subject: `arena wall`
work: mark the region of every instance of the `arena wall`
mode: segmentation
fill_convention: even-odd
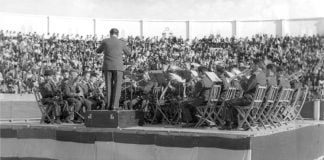
[[[44,16],[8,13],[0,12],[0,30],[13,30],[23,32],[52,33],[89,35],[87,34],[107,35],[111,27],[119,28],[121,37],[134,36],[143,36],[147,37],[156,36],[161,36],[163,32],[170,33],[176,36],[192,39],[196,37],[199,38],[213,34],[218,34],[227,37],[231,36],[244,37],[249,37],[256,34],[283,35],[291,35],[296,36],[303,35],[324,34],[324,17],[319,18],[303,19],[264,20],[250,20],[246,21],[242,20],[236,21],[189,21],[183,20],[179,21],[157,20],[118,20],[83,18],[48,16]]]

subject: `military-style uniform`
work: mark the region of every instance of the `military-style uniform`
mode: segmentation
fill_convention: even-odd
[[[267,83],[266,79],[266,75],[263,70],[259,69],[258,70],[254,72],[250,78],[244,82],[241,83],[243,88],[244,92],[242,97],[236,98],[231,100],[225,101],[225,106],[227,110],[227,115],[225,115],[228,123],[229,122],[236,123],[237,112],[236,111],[233,107],[236,106],[246,106],[251,104],[253,100],[254,95],[258,85],[260,85],[265,86]]]
[[[97,85],[96,84],[91,82],[92,81],[87,81],[83,80],[80,85],[83,90],[84,96],[84,101],[85,105],[87,108],[87,110],[98,109],[99,109],[98,106],[102,109],[103,109],[104,102],[104,98],[102,94],[100,96],[98,89],[99,89]]]
[[[56,118],[56,122],[59,123],[60,123],[61,110],[61,106],[59,104],[59,90],[53,81],[49,80],[45,80],[44,82],[40,84],[39,89],[42,96],[42,103],[48,105],[53,106],[51,109],[50,113],[52,113]]]
[[[278,77],[278,84],[279,88],[290,88],[291,86],[287,78],[282,75]]]
[[[267,86],[277,86],[277,77],[274,75],[269,75],[271,76],[267,76]]]
[[[141,109],[146,110],[148,109],[146,108],[150,99],[152,98],[152,94],[151,94],[154,87],[158,86],[158,84],[157,82],[147,81],[140,81],[136,89],[138,91],[134,94],[140,95],[130,100],[128,100],[124,101],[124,107],[130,109],[130,106],[136,106],[137,104],[141,104]]]
[[[195,121],[196,119],[195,114],[196,116],[196,107],[199,106],[205,105],[207,103],[209,96],[213,83],[206,75],[202,75],[204,76],[196,83],[193,93],[193,98],[188,101],[184,102],[182,106],[183,106],[183,119],[186,123],[187,122]]]
[[[69,115],[66,119],[69,123],[72,118],[73,116],[73,111],[75,112],[79,112],[82,106],[82,99],[84,99],[77,94],[83,91],[82,90],[81,88],[80,88],[75,80],[70,79],[64,83],[62,87],[63,87],[63,98],[67,100],[69,104],[69,108],[68,109]],[[72,108],[73,107],[75,108]]]

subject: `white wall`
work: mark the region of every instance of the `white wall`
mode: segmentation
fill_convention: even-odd
[[[194,37],[201,38],[202,38],[211,34],[219,34],[222,36],[224,36],[229,37],[233,35],[232,26],[232,22],[224,22],[210,21],[212,22],[206,21],[192,21],[194,22],[190,22],[190,27],[189,25],[190,31],[190,38],[196,38]]]
[[[320,34],[324,34],[324,18],[322,19],[312,19],[300,21],[298,20],[287,20],[284,26],[285,31],[286,29],[286,34],[291,35],[297,36],[307,34],[305,35]]]
[[[136,36],[140,35],[140,21],[138,20],[139,21],[133,20],[135,21],[125,20],[106,20],[96,19],[96,34],[101,35],[109,35],[109,32],[111,28],[118,28],[120,33],[120,37],[124,37],[125,38],[128,36]]]
[[[324,34],[324,18],[301,19],[283,20],[273,20],[263,21],[259,20],[249,21],[178,21],[132,20],[108,20],[102,19],[80,18],[67,17],[43,16],[25,15],[0,12],[0,30],[12,30],[24,32],[53,33],[75,34],[86,35],[95,33],[99,35],[108,35],[110,28],[119,28],[121,37],[126,37],[130,35],[135,36],[157,36],[161,37],[163,32],[167,30],[173,33],[173,35],[191,39],[196,37],[201,38],[204,36],[208,36],[211,34],[218,34],[228,37],[234,35],[241,37],[249,36],[260,33],[276,35],[303,35]]]
[[[157,36],[161,37],[163,32],[166,31],[166,33],[171,32],[174,34],[172,35],[180,36],[184,38],[186,37],[186,22],[184,21],[179,21],[181,22],[175,21],[144,21],[143,24],[143,34],[145,37],[150,36]]]
[[[12,30],[21,32],[26,33],[30,32],[47,33],[47,17],[45,16],[18,15],[14,14],[1,14],[0,12],[0,29],[5,30]]]
[[[90,34],[94,34],[94,24],[93,19],[72,18],[58,17],[50,17],[49,20],[49,31],[50,33],[57,32],[55,33],[73,34],[86,35]]]
[[[263,33],[271,35],[276,35],[276,29],[277,21],[239,21],[238,24],[237,36],[242,37],[248,37],[252,35]]]

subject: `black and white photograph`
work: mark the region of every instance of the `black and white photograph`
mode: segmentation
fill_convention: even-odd
[[[0,160],[324,160],[324,0],[0,0]]]

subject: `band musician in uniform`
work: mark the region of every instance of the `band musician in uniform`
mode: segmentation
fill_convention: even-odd
[[[110,31],[110,38],[106,39],[104,39],[101,43],[99,47],[95,52],[100,53],[104,52],[104,59],[102,68],[103,74],[105,78],[106,88],[106,100],[107,104],[106,109],[111,109],[118,110],[119,108],[119,101],[121,94],[122,80],[124,67],[123,65],[123,61],[122,54],[124,53],[128,55],[131,55],[130,49],[127,47],[126,42],[122,41],[118,39],[119,32],[116,28],[112,28]]]
[[[183,121],[187,122],[195,122],[198,120],[195,116],[197,111],[195,107],[198,106],[204,105],[207,103],[209,95],[209,93],[211,90],[213,83],[207,76],[205,73],[206,72],[209,70],[205,67],[201,66],[199,67],[198,68],[198,75],[200,78],[200,79],[195,85],[193,92],[193,97],[188,101],[186,101],[182,104],[183,108]]]
[[[267,84],[266,75],[263,69],[264,67],[264,63],[262,60],[256,59],[255,61],[254,59],[254,64],[251,77],[247,79],[246,77],[241,79],[240,78],[241,85],[243,89],[243,95],[244,96],[226,101],[225,100],[226,114],[226,124],[220,129],[227,129],[236,128],[237,124],[237,113],[235,109],[234,110],[234,106],[246,106],[251,104],[257,87],[259,85],[265,86]]]
[[[55,123],[60,124],[61,124],[60,115],[61,117],[61,107],[58,103],[59,91],[59,89],[55,84],[53,80],[53,76],[54,72],[51,70],[45,70],[44,74],[45,78],[45,82],[41,83],[39,87],[41,95],[42,95],[42,103],[48,105],[50,105],[51,110],[50,112],[52,116],[55,116]]]

